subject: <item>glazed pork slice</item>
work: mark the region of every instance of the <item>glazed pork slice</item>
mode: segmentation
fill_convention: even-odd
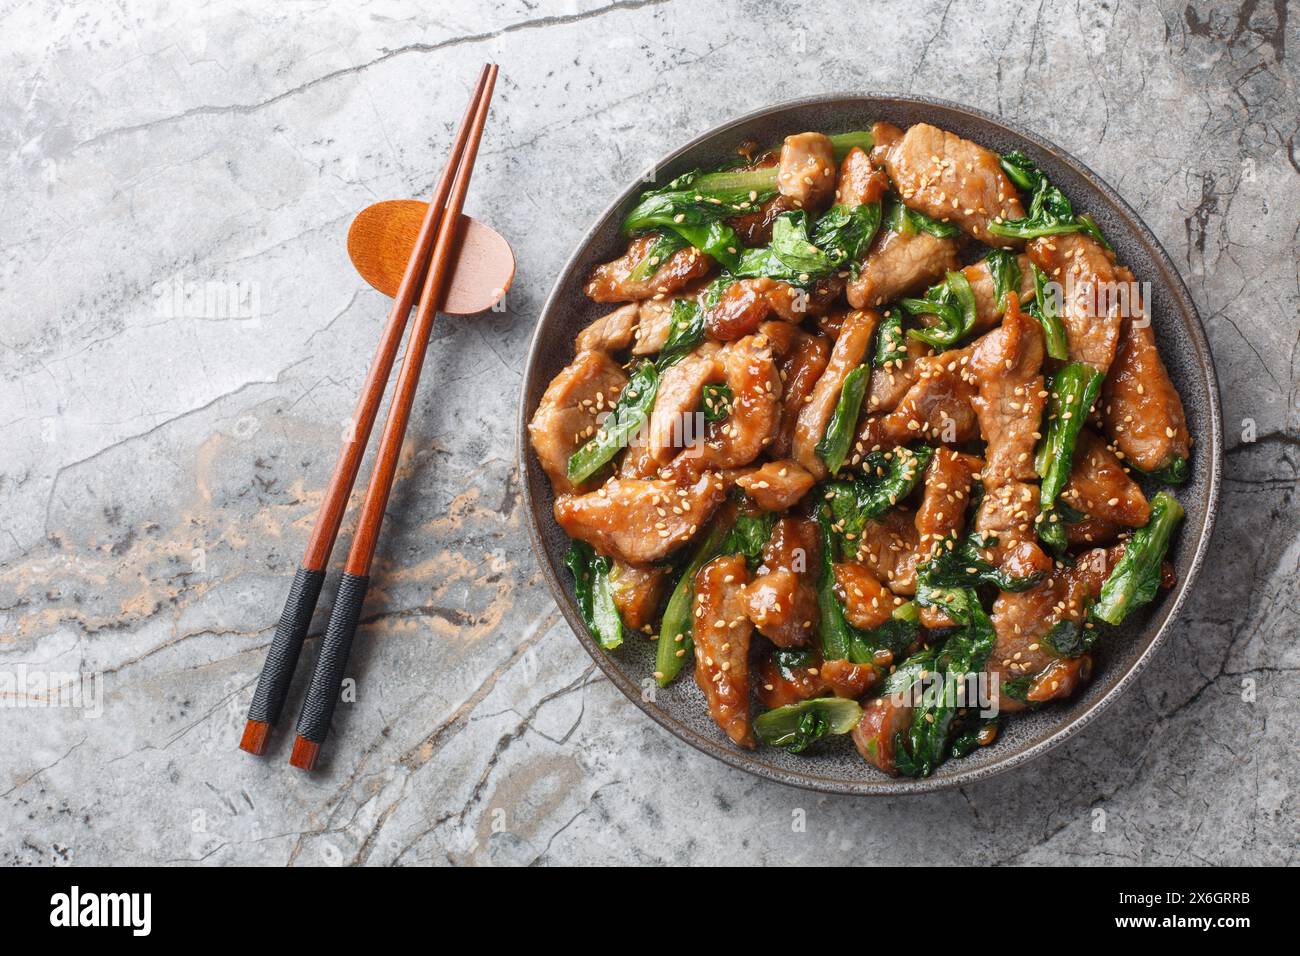
[[[617,469],[617,476],[621,478],[654,478],[658,474],[661,464],[652,452],[649,443],[647,429],[642,428],[632,435]]]
[[[1070,546],[1085,545],[1095,545],[1113,542],[1120,534],[1124,530],[1122,526],[1091,517],[1085,516],[1082,521],[1066,524],[1066,531],[1067,541]]]
[[[863,702],[863,717],[851,733],[851,739],[864,760],[891,776],[897,776],[896,757],[896,741],[900,733],[906,735],[913,719],[914,708],[905,702],[906,698],[897,699],[892,695],[883,695]]]
[[[612,564],[609,579],[611,594],[623,624],[633,629],[647,629],[654,621],[665,590],[668,573],[667,569],[661,567],[632,565],[616,560]]]
[[[693,538],[705,525],[725,496],[723,484],[715,475],[704,474],[692,486],[684,487],[672,481],[623,478],[612,479],[596,491],[588,494],[562,496],[555,501],[554,511],[557,522],[569,537],[587,542],[599,551],[625,563],[645,565],[659,561]]]
[[[793,200],[798,207],[814,211],[825,208],[834,196],[836,183],[836,170],[833,147],[828,137],[822,133],[808,132],[786,137],[782,146],[777,181],[779,193]]]
[[[633,354],[639,356],[656,354],[663,348],[671,331],[671,317],[675,299],[646,299],[638,303],[638,322],[634,335]]]
[[[1182,401],[1158,353],[1149,316],[1143,304],[1139,304],[1132,317],[1124,321],[1116,359],[1102,389],[1100,406],[1104,430],[1112,442],[1131,464],[1147,473],[1171,466],[1177,458],[1187,460],[1192,446]],[[1121,279],[1132,282],[1131,273],[1121,269]]]
[[[936,443],[959,444],[979,438],[978,423],[973,403],[977,394],[974,379],[969,369],[972,351],[968,348],[919,358],[914,363],[915,380],[892,411],[867,416],[860,427],[854,449],[856,456],[920,440]]]
[[[728,224],[734,229],[743,244],[750,247],[759,247],[768,245],[771,241],[773,223],[783,213],[793,211],[799,208],[794,199],[788,196],[778,194],[764,202],[754,211],[727,220]]]
[[[916,511],[915,524],[918,535],[918,542],[913,561],[914,568],[919,569],[945,546],[945,541],[960,534],[964,528],[974,476],[980,473],[983,463],[978,457],[957,452],[945,447],[938,447],[935,451],[925,472],[922,502]],[[952,626],[954,622],[938,607],[921,608],[921,622],[926,628],[935,629]]]
[[[831,347],[826,338],[797,330],[779,365],[779,375],[783,383],[781,425],[768,451],[775,458],[789,457],[792,448],[798,415],[826,368],[830,357]]]
[[[916,513],[915,523],[918,533],[919,553],[927,553],[946,538],[959,533],[963,529],[972,486],[976,475],[981,473],[984,461],[976,456],[955,451],[946,447],[937,447],[926,469],[924,480],[922,501]]]
[[[789,284],[762,277],[738,280],[726,288],[716,302],[705,312],[705,328],[710,338],[719,341],[733,341],[755,332],[773,313],[784,321],[797,325],[806,318],[825,314],[843,290],[844,280],[834,275],[817,281],[810,290],[797,289]]]
[[[882,228],[863,261],[856,277],[849,280],[847,290],[848,303],[856,309],[876,308],[904,296],[920,292],[943,277],[946,272],[959,269],[959,240],[936,237],[923,230],[895,232]]]
[[[975,530],[984,535],[996,538],[997,544],[990,549],[989,558],[992,563],[1010,576],[1018,578],[1044,574],[1052,567],[1052,560],[1039,546],[1034,528],[1039,509],[1039,489],[1037,485],[1016,481],[1003,482],[990,487],[985,476],[985,493],[975,518]],[[981,474],[987,476],[987,467]]]
[[[838,273],[816,280],[808,290],[800,289],[788,283],[776,281],[766,295],[774,313],[786,322],[799,323],[810,317],[819,317],[827,314],[838,300],[845,287],[845,278]]]
[[[706,274],[713,263],[710,258],[692,247],[677,250],[647,279],[638,281],[632,278],[633,270],[649,252],[657,239],[652,233],[633,240],[624,255],[610,262],[598,265],[593,268],[584,287],[585,294],[594,301],[611,303],[638,301],[671,294]]]
[[[792,460],[786,459],[766,462],[756,470],[738,478],[736,482],[763,511],[781,512],[795,506],[814,485],[814,479],[806,470]]]
[[[762,334],[756,334],[728,344],[718,354],[718,361],[731,394],[731,412],[723,421],[707,423],[702,444],[688,449],[675,459],[672,466],[673,474],[680,478],[693,476],[705,469],[722,470],[735,469],[749,464],[772,442],[780,423],[781,383],[769,341]]]
[[[1070,477],[1060,497],[1065,503],[1096,520],[1112,525],[1132,528],[1143,527],[1149,520],[1150,509],[1142,490],[1126,473],[1119,460],[1099,436],[1085,427],[1078,436]]]
[[[1114,359],[1119,341],[1127,292],[1121,294],[1120,273],[1109,250],[1083,232],[1033,239],[1027,246],[1028,256],[1050,279],[1061,287],[1061,319],[1067,335],[1069,360],[1086,363],[1106,374]]]
[[[849,312],[843,319],[826,368],[798,414],[793,436],[792,457],[817,479],[825,477],[828,471],[814,447],[822,440],[839,398],[844,381],[851,371],[863,362],[872,343],[873,334],[879,321],[879,314],[870,310]]]
[[[632,343],[636,333],[639,321],[639,309],[635,303],[629,303],[597,319],[580,332],[576,340],[576,351],[597,351],[611,353],[626,350]]]
[[[705,311],[704,320],[706,332],[710,338],[719,341],[732,341],[754,333],[773,311],[768,295],[776,283],[770,278],[761,277],[738,280],[727,287],[713,304]]]
[[[998,324],[1005,312],[1005,303],[997,299],[993,275],[987,258],[959,270],[970,283],[976,306],[976,318],[971,330],[972,335],[982,333]],[[1021,281],[1016,291],[1019,301],[1023,303],[1032,297],[1035,290],[1031,260],[1023,254],[1016,257]],[[933,315],[921,315],[918,320],[925,325],[933,325],[938,321]]]
[[[857,561],[844,561],[834,563],[835,591],[843,606],[846,620],[855,627],[865,630],[871,630],[885,623],[902,601],[883,585],[867,566]]]
[[[898,138],[891,134],[882,137],[872,155],[873,160],[886,169],[905,204],[937,220],[955,222],[969,235],[986,244],[1007,248],[1018,248],[1022,240],[996,236],[988,233],[988,226],[995,218],[1018,219],[1025,215],[1018,192],[1001,167],[997,154],[973,142],[931,125],[921,123],[912,126]]]
[[[585,351],[579,353],[570,364],[551,381],[528,427],[531,443],[558,496],[576,490],[567,477],[568,461],[573,452],[596,432],[599,416],[609,411],[627,382],[627,377],[620,366],[603,351]]]
[[[894,409],[919,377],[921,367],[918,363],[921,358],[932,353],[930,348],[924,342],[908,337],[904,340],[908,356],[888,362],[874,370],[865,408],[872,414],[886,413]],[[885,316],[890,316],[887,310]]]
[[[1090,623],[1085,620],[1089,602],[1096,599],[1122,549],[1093,549],[1079,556],[1072,567],[1054,569],[1047,578],[1031,589],[1016,593],[1001,592],[994,604],[991,618],[997,637],[988,664],[989,672],[998,674],[1001,683],[1027,676],[1036,676],[1029,698],[1036,703],[1068,697],[1088,675],[1092,661],[1087,653],[1073,658],[1063,658],[1049,647],[1044,638],[1059,621],[1079,622],[1090,630]],[[1010,713],[1024,708],[1023,703],[1002,692],[999,703],[1001,709]]]
[[[981,435],[988,444],[984,474],[985,487],[995,487],[1010,481],[1031,481],[1037,478],[1033,462],[1046,395],[1041,369],[1044,353],[1041,325],[1035,319],[1021,312],[1014,301],[1001,325],[975,342],[970,368],[979,389],[972,403],[979,420]]]
[[[776,652],[761,655],[756,662],[754,673],[755,692],[763,706],[770,709],[825,695],[831,690],[822,673],[823,663],[819,654],[813,649],[804,652],[808,661],[791,666],[783,665]]]
[[[983,458],[938,446],[926,469],[926,482],[917,512],[917,531],[922,548],[960,532],[966,521],[966,508],[970,503],[971,486],[984,466]]]
[[[746,613],[761,633],[780,648],[802,647],[811,640],[818,609],[814,578],[817,572],[819,552],[817,526],[809,520],[788,516],[778,519],[762,552],[762,562],[753,579],[745,589]]]
[[[882,172],[874,167],[867,153],[855,146],[847,153],[840,166],[835,198],[836,203],[843,205],[851,210],[868,203],[880,201],[888,190],[888,179]]]
[[[706,696],[711,717],[729,738],[739,745],[751,748],[755,746],[749,704],[750,682],[748,657],[753,626],[745,615],[743,589],[749,577],[745,560],[740,554],[717,557],[702,568],[695,578],[695,609],[693,626],[696,682]]]
[[[909,596],[915,593],[914,557],[919,541],[913,513],[902,507],[894,507],[878,518],[867,521],[856,545],[855,560],[865,565],[877,579],[885,583],[894,593]]]
[[[717,344],[707,341],[662,373],[647,432],[648,455],[661,465],[670,460],[689,442],[696,438],[694,415],[701,406],[704,385],[722,381],[723,371],[719,356],[720,348]]]

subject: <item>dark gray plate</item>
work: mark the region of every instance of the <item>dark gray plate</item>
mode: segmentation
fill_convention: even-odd
[[[740,142],[777,143],[786,135],[807,130],[838,132],[864,128],[881,119],[903,127],[924,120],[1001,152],[1024,149],[1080,211],[1090,214],[1140,281],[1150,282],[1153,321],[1162,356],[1182,396],[1194,442],[1191,482],[1175,492],[1188,513],[1170,553],[1178,574],[1178,585],[1101,641],[1092,682],[1076,699],[1008,719],[997,742],[963,759],[947,761],[930,779],[891,779],[865,763],[846,737],[820,743],[813,753],[797,756],[772,748],[750,752],[732,745],[713,724],[688,669],[652,702],[642,700],[642,687],[653,670],[654,642],[633,637],[612,655],[601,650],[587,633],[573,601],[571,581],[561,559],[569,542],[552,518],[553,493],[527,441],[526,424],[550,380],[572,359],[576,332],[612,307],[588,302],[580,287],[591,265],[617,257],[626,247],[618,232],[619,220],[646,184],[634,183],[608,207],[568,261],[542,311],[529,352],[517,427],[518,450],[530,531],[541,566],[558,605],[580,641],[613,683],[658,723],[689,744],[733,766],[773,780],[827,792],[869,794],[921,793],[974,782],[1027,762],[1083,728],[1136,679],[1168,632],[1199,570],[1209,542],[1219,494],[1222,438],[1217,380],[1199,316],[1170,258],[1133,210],[1088,168],[1044,139],[980,111],[949,102],[915,97],[867,94],[820,96],[768,108],[717,127],[663,158],[655,167],[660,184],[688,169],[726,161]]]

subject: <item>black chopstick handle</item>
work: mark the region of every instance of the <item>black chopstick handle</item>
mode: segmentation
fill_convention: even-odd
[[[269,650],[248,713],[248,719],[275,725],[281,713],[304,641],[309,629],[325,576],[325,571],[298,567]]]
[[[337,702],[352,644],[368,586],[368,577],[343,573],[329,622],[321,642],[319,658],[297,724],[297,735],[316,744],[322,743],[328,734],[333,712]]]

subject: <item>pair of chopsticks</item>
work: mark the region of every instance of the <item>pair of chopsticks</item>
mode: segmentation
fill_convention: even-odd
[[[417,291],[419,298],[414,322],[351,547],[297,727],[290,763],[304,770],[313,770],[331,721],[367,588],[370,569],[435,317],[449,281],[461,212],[478,150],[499,67],[485,64],[456,136],[448,162],[437,183],[357,403],[352,433],[342,448],[266,658],[239,747],[258,756],[265,753],[272,728],[280,716],[325,576],[325,572]]]

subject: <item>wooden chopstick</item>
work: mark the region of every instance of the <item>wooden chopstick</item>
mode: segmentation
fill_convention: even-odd
[[[484,91],[477,106],[472,128],[439,231],[392,401],[380,439],[376,463],[369,482],[356,531],[310,685],[300,715],[289,763],[304,770],[312,770],[328,732],[365,596],[372,562],[437,309],[441,306],[457,240],[457,227],[480,142],[498,70],[497,65],[489,66]]]
[[[434,191],[359,396],[349,435],[342,447],[270,647],[250,707],[239,747],[258,756],[265,753],[271,730],[280,715],[318,599],[326,569],[413,304],[426,279],[431,253],[443,222],[457,222],[458,214],[449,218],[442,215],[486,88],[492,67],[483,66],[454,141],[450,155]]]

